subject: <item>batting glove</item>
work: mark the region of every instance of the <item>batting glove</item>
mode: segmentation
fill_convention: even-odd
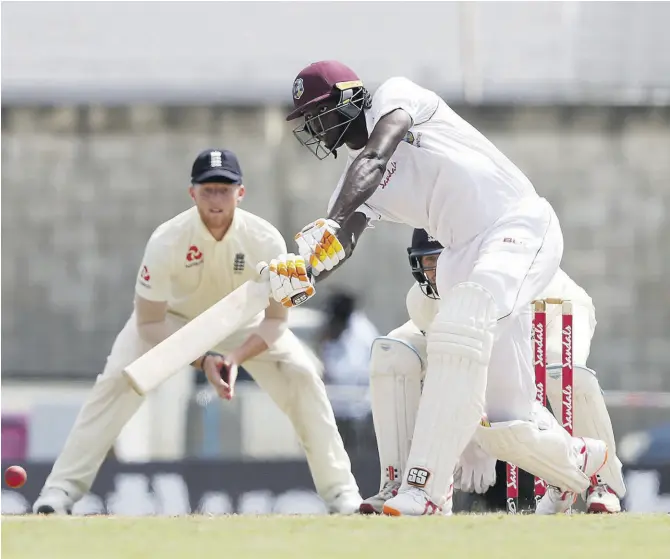
[[[304,227],[295,237],[300,255],[311,265],[313,275],[317,276],[323,270],[330,270],[346,258],[344,248],[337,237],[340,227],[338,223],[329,219],[319,219]]]
[[[307,273],[305,261],[301,256],[297,256],[293,254],[287,254],[279,256],[271,261],[269,266],[270,280],[270,287],[273,298],[284,306],[288,308],[297,306],[305,302],[315,294],[315,289],[310,278]]]

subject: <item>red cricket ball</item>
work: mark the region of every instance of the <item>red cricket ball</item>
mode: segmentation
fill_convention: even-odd
[[[20,466],[9,466],[5,472],[5,483],[11,488],[19,488],[25,484],[27,478],[27,474],[25,470]]]

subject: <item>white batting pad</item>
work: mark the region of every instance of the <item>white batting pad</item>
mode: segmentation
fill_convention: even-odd
[[[586,367],[575,365],[573,374],[574,420],[574,435],[602,440],[607,444],[609,450],[607,463],[597,475],[600,483],[604,483],[610,486],[621,499],[625,495],[626,489],[622,471],[622,465],[616,454],[616,444],[611,421],[595,371]],[[561,364],[547,366],[547,394],[549,402],[554,413],[560,413],[561,399]]]
[[[490,360],[496,316],[496,305],[490,293],[479,285],[472,283],[460,283],[441,297],[440,308],[427,335],[428,364],[411,449],[403,482],[403,489],[412,486],[424,489],[436,504],[444,502],[459,457],[472,437],[483,414],[488,365]]]
[[[590,485],[589,479],[579,468],[579,454],[581,441],[570,436],[559,424],[547,409],[536,403],[533,414],[533,421],[525,421],[517,420],[479,425],[474,437],[486,451],[500,460],[511,463],[561,489],[577,492],[585,491]]]
[[[371,352],[370,369],[371,373],[370,384],[372,410],[382,472],[381,487],[387,481],[399,481],[403,473],[409,452],[421,394],[421,375],[423,366],[417,350],[402,340],[386,337],[380,337],[374,340]]]

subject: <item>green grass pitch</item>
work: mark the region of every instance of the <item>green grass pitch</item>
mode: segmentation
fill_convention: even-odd
[[[642,515],[624,514],[609,516],[575,514],[550,517],[491,515],[459,515],[452,517],[395,518],[385,517],[290,516],[148,517],[46,517],[26,516],[2,518],[2,559],[67,559],[156,558],[165,559],[211,557],[274,559],[304,558],[315,559],[344,558],[349,559],[396,558],[411,559],[418,557],[480,559],[600,559],[668,559],[670,555],[670,515]]]

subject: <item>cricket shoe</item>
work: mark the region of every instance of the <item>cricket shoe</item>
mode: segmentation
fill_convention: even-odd
[[[33,514],[42,514],[71,515],[74,502],[65,491],[53,488],[44,490],[33,505]]]
[[[586,505],[587,507],[587,513],[598,514],[611,514],[621,512],[621,504],[618,495],[606,484],[592,485],[587,491]]]
[[[589,478],[598,473],[606,463],[608,454],[607,446],[603,441],[589,438],[581,438],[583,445],[580,451],[580,470]],[[568,511],[577,500],[577,493],[570,491],[563,491],[559,488],[554,486],[548,486],[545,494],[538,503],[534,514],[545,515],[550,515],[564,513]]]
[[[558,488],[553,486],[547,486],[545,494],[538,503],[534,514],[543,515],[553,515],[567,512],[574,504],[577,498],[577,494],[570,491],[562,491]]]
[[[362,498],[358,492],[347,491],[339,494],[331,501],[328,504],[328,514],[351,515],[356,514],[359,510],[362,500]]]
[[[371,514],[382,514],[384,503],[397,495],[399,489],[401,484],[399,481],[386,481],[386,482],[379,492],[379,493],[363,501],[359,508],[359,513],[368,515]]]
[[[382,514],[390,516],[412,516],[435,515],[451,515],[451,500],[452,488],[450,490],[446,505],[448,509],[445,511],[443,506],[439,506],[432,501],[424,490],[418,488],[410,487],[409,489],[396,493],[398,494],[384,503],[382,510]]]

